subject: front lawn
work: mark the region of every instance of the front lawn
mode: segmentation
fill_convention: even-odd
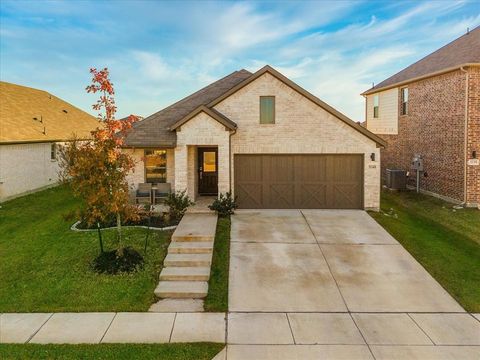
[[[204,343],[196,343],[194,344],[106,344],[84,345],[49,345],[27,344],[18,344],[0,345],[0,358],[5,360],[32,359],[38,360],[47,359],[78,360],[76,359],[131,360],[137,359],[142,360],[156,359],[169,360],[211,360],[224,346],[224,344]]]
[[[0,312],[63,312],[108,311],[146,311],[155,300],[154,291],[166,252],[171,232],[151,231],[147,253],[143,252],[146,229],[132,228],[124,230],[126,244],[135,247],[145,258],[144,268],[134,273],[121,275],[100,275],[91,270],[91,262],[99,253],[98,237],[96,232],[76,232],[69,230],[73,220],[65,220],[64,215],[76,208],[76,201],[67,187],[61,186],[26,196],[1,204],[0,215]],[[105,251],[114,248],[114,230],[104,230]]]
[[[381,201],[381,212],[369,214],[400,242],[426,269],[467,311],[480,313],[480,211],[475,209],[454,209],[451,204],[432,197],[412,192],[405,192],[395,193],[383,190]]]

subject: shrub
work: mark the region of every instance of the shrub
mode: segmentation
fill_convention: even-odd
[[[213,205],[209,205],[209,209],[216,211],[220,217],[226,217],[230,215],[234,214],[234,210],[238,208],[238,206],[236,202],[236,198],[232,198],[231,192],[227,192],[224,194],[220,194],[219,198],[215,199],[215,201],[211,204]]]
[[[189,206],[194,205],[194,202],[190,200],[190,199],[186,193],[186,189],[182,191],[179,191],[170,193],[167,197],[165,201],[165,205],[169,206],[169,211],[170,219],[174,221],[182,218],[186,211]]]

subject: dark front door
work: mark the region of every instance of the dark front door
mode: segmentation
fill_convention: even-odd
[[[217,148],[198,148],[198,191],[199,195],[216,195],[218,192],[218,160],[217,158],[218,152]]]

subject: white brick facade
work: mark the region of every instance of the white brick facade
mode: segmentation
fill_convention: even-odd
[[[195,199],[197,192],[197,148],[204,146],[218,147],[218,192],[223,193],[233,190],[234,166],[233,158],[235,154],[263,153],[268,154],[362,154],[364,158],[364,206],[368,209],[378,209],[380,201],[380,153],[376,143],[270,74],[266,73],[214,106],[216,110],[237,124],[238,127],[235,134],[203,111],[182,125],[177,130],[177,145],[174,151],[174,160],[167,163],[169,175],[174,174],[174,178],[169,178],[176,190],[186,190],[190,197]],[[275,124],[259,124],[259,96],[275,96]],[[144,182],[142,176],[135,175],[136,182]],[[375,161],[371,160],[371,153],[375,154]]]
[[[363,154],[365,167],[364,180],[364,207],[371,209],[378,209],[380,198],[380,153],[375,142],[326,111],[273,76],[267,73],[215,106],[217,110],[236,123],[238,127],[236,134],[232,136],[231,151],[232,165],[231,174],[232,180],[234,175],[233,154],[262,153],[318,153],[333,154],[337,153],[354,154]],[[276,117],[275,124],[259,124],[259,96],[275,96]],[[375,161],[371,161],[370,154],[375,152]]]
[[[40,189],[44,187],[56,184],[59,180],[58,175],[59,168],[58,161],[51,159],[51,143],[27,143],[24,144],[0,145],[0,201],[28,192]]]

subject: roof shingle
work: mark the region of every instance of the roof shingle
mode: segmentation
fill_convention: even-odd
[[[243,69],[234,72],[223,78],[209,85],[162,110],[149,116],[142,120],[134,124],[133,128],[127,135],[125,141],[125,146],[130,147],[140,146],[145,147],[174,147],[176,144],[176,133],[170,130],[170,127],[200,106],[207,104],[232,88],[252,75],[249,71]]]
[[[90,138],[90,132],[99,126],[98,120],[93,116],[54,96],[45,91],[5,82],[0,82],[0,143],[36,142],[61,140],[68,140],[75,136],[82,139]]]

